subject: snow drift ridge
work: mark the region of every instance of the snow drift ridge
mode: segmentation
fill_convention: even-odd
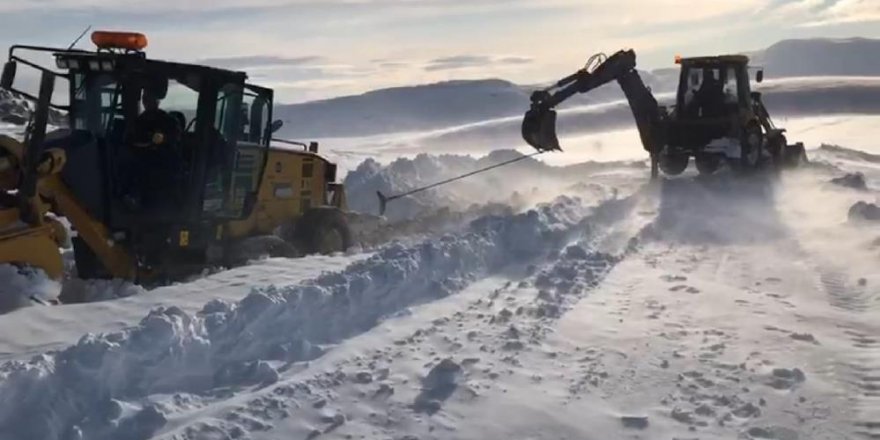
[[[12,361],[0,368],[0,439],[146,438],[156,434],[166,423],[162,404],[151,403],[147,397],[157,394],[193,393],[203,396],[220,387],[240,387],[277,382],[279,372],[271,365],[309,360],[322,355],[321,345],[340,341],[374,326],[379,320],[406,307],[457,292],[478,276],[508,265],[527,262],[563,246],[590,210],[578,199],[562,197],[555,202],[519,215],[484,217],[474,222],[467,232],[407,247],[399,244],[390,245],[367,260],[300,285],[255,290],[236,305],[214,300],[194,316],[174,307],[155,309],[137,327],[116,333],[84,336],[77,344],[59,352],[40,355],[27,362]]]

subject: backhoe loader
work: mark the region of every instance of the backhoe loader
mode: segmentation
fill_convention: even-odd
[[[58,218],[65,217],[72,227],[71,241],[79,278],[118,278],[146,284],[163,283],[200,271],[209,266],[227,264],[258,243],[265,253],[291,254],[342,251],[352,243],[344,211],[346,207],[344,187],[336,181],[336,166],[318,154],[316,142],[299,149],[283,149],[270,145],[282,122],[272,120],[273,90],[247,83],[247,74],[205,66],[148,59],[143,51],[147,37],[136,32],[93,32],[95,51],[16,45],[9,49],[9,60],[4,66],[0,86],[36,103],[23,141],[0,135],[0,263],[40,269],[55,280],[65,276],[59,246],[66,241],[67,231]],[[35,69],[41,79],[37,94],[13,86],[19,65]],[[49,110],[67,113],[66,127],[47,134]],[[54,57],[55,67],[47,67],[23,56],[22,52]],[[56,82],[68,86],[55,94]]]
[[[735,170],[747,172],[766,166],[776,170],[786,167],[795,167],[807,160],[803,143],[787,144],[785,130],[774,125],[762,101],[761,94],[750,90],[749,59],[743,55],[729,55],[687,58],[675,57],[681,68],[675,104],[672,108],[659,105],[652,92],[644,83],[636,69],[636,53],[632,50],[621,50],[608,57],[598,54],[590,58],[585,67],[545,89],[536,91],[531,95],[531,105],[523,120],[522,135],[526,142],[539,151],[561,150],[556,131],[557,114],[554,108],[575,94],[584,93],[616,80],[623,91],[634,116],[641,142],[651,158],[651,178],[657,178],[660,170],[667,175],[678,175],[685,171],[692,156],[700,174],[712,174],[725,163]],[[763,79],[763,70],[758,70],[755,79],[760,83]]]

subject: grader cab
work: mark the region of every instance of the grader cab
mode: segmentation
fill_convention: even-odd
[[[0,231],[0,262],[42,268],[54,278],[61,276],[57,243],[63,231],[55,218],[66,217],[73,229],[72,243],[79,277],[120,278],[146,282],[172,279],[223,262],[235,245],[257,235],[268,235],[283,226],[289,231],[317,233],[323,230],[302,222],[308,211],[344,209],[344,190],[335,181],[335,166],[312,151],[283,150],[271,147],[272,135],[283,124],[273,120],[273,90],[247,83],[246,73],[205,66],[148,59],[143,51],[147,38],[137,33],[97,32],[91,36],[97,51],[13,45],[0,86],[36,102],[25,142],[0,137],[0,172],[3,192]],[[42,79],[38,95],[14,86],[20,64],[37,70]],[[66,113],[66,128],[46,135],[49,110]],[[22,56],[22,52],[54,57],[55,68],[48,68]],[[338,247],[344,248],[350,238],[344,223],[331,229],[343,237]],[[42,238],[40,247],[29,246],[21,236]],[[57,94],[54,86],[59,82],[68,86]],[[42,249],[36,259],[30,249]],[[337,213],[317,217],[340,217]]]

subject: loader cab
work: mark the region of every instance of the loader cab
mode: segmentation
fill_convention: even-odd
[[[680,120],[698,120],[727,118],[738,115],[741,111],[751,107],[751,96],[748,71],[748,57],[740,55],[729,55],[727,56],[686,58],[675,61],[681,65],[680,80],[677,97],[676,106]]]
[[[743,128],[755,119],[748,73],[748,57],[741,55],[719,56],[676,59],[676,63],[681,65],[680,79],[674,116],[670,119],[667,131],[667,143],[687,151],[700,150],[716,139],[731,138],[738,138]]]

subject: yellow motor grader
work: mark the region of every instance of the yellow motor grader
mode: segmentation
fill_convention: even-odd
[[[352,243],[344,212],[346,205],[344,188],[336,180],[336,166],[318,154],[316,143],[286,149],[271,146],[272,136],[282,124],[272,120],[273,90],[247,83],[246,73],[203,66],[148,59],[143,51],[147,43],[145,35],[125,32],[96,32],[91,35],[96,51],[18,45],[12,46],[0,80],[0,86],[35,103],[23,141],[0,135],[0,263],[42,269],[50,278],[59,279],[65,275],[59,245],[68,242],[68,230],[59,219],[67,219],[79,278],[120,278],[142,283],[161,283],[248,256],[255,248],[261,253],[284,255],[342,251]],[[19,66],[31,67],[40,75],[39,90],[33,94],[14,86]],[[66,127],[47,134],[50,110],[66,113]],[[56,65],[47,68],[21,53],[53,56]],[[56,90],[57,82],[67,86],[67,90]]]

